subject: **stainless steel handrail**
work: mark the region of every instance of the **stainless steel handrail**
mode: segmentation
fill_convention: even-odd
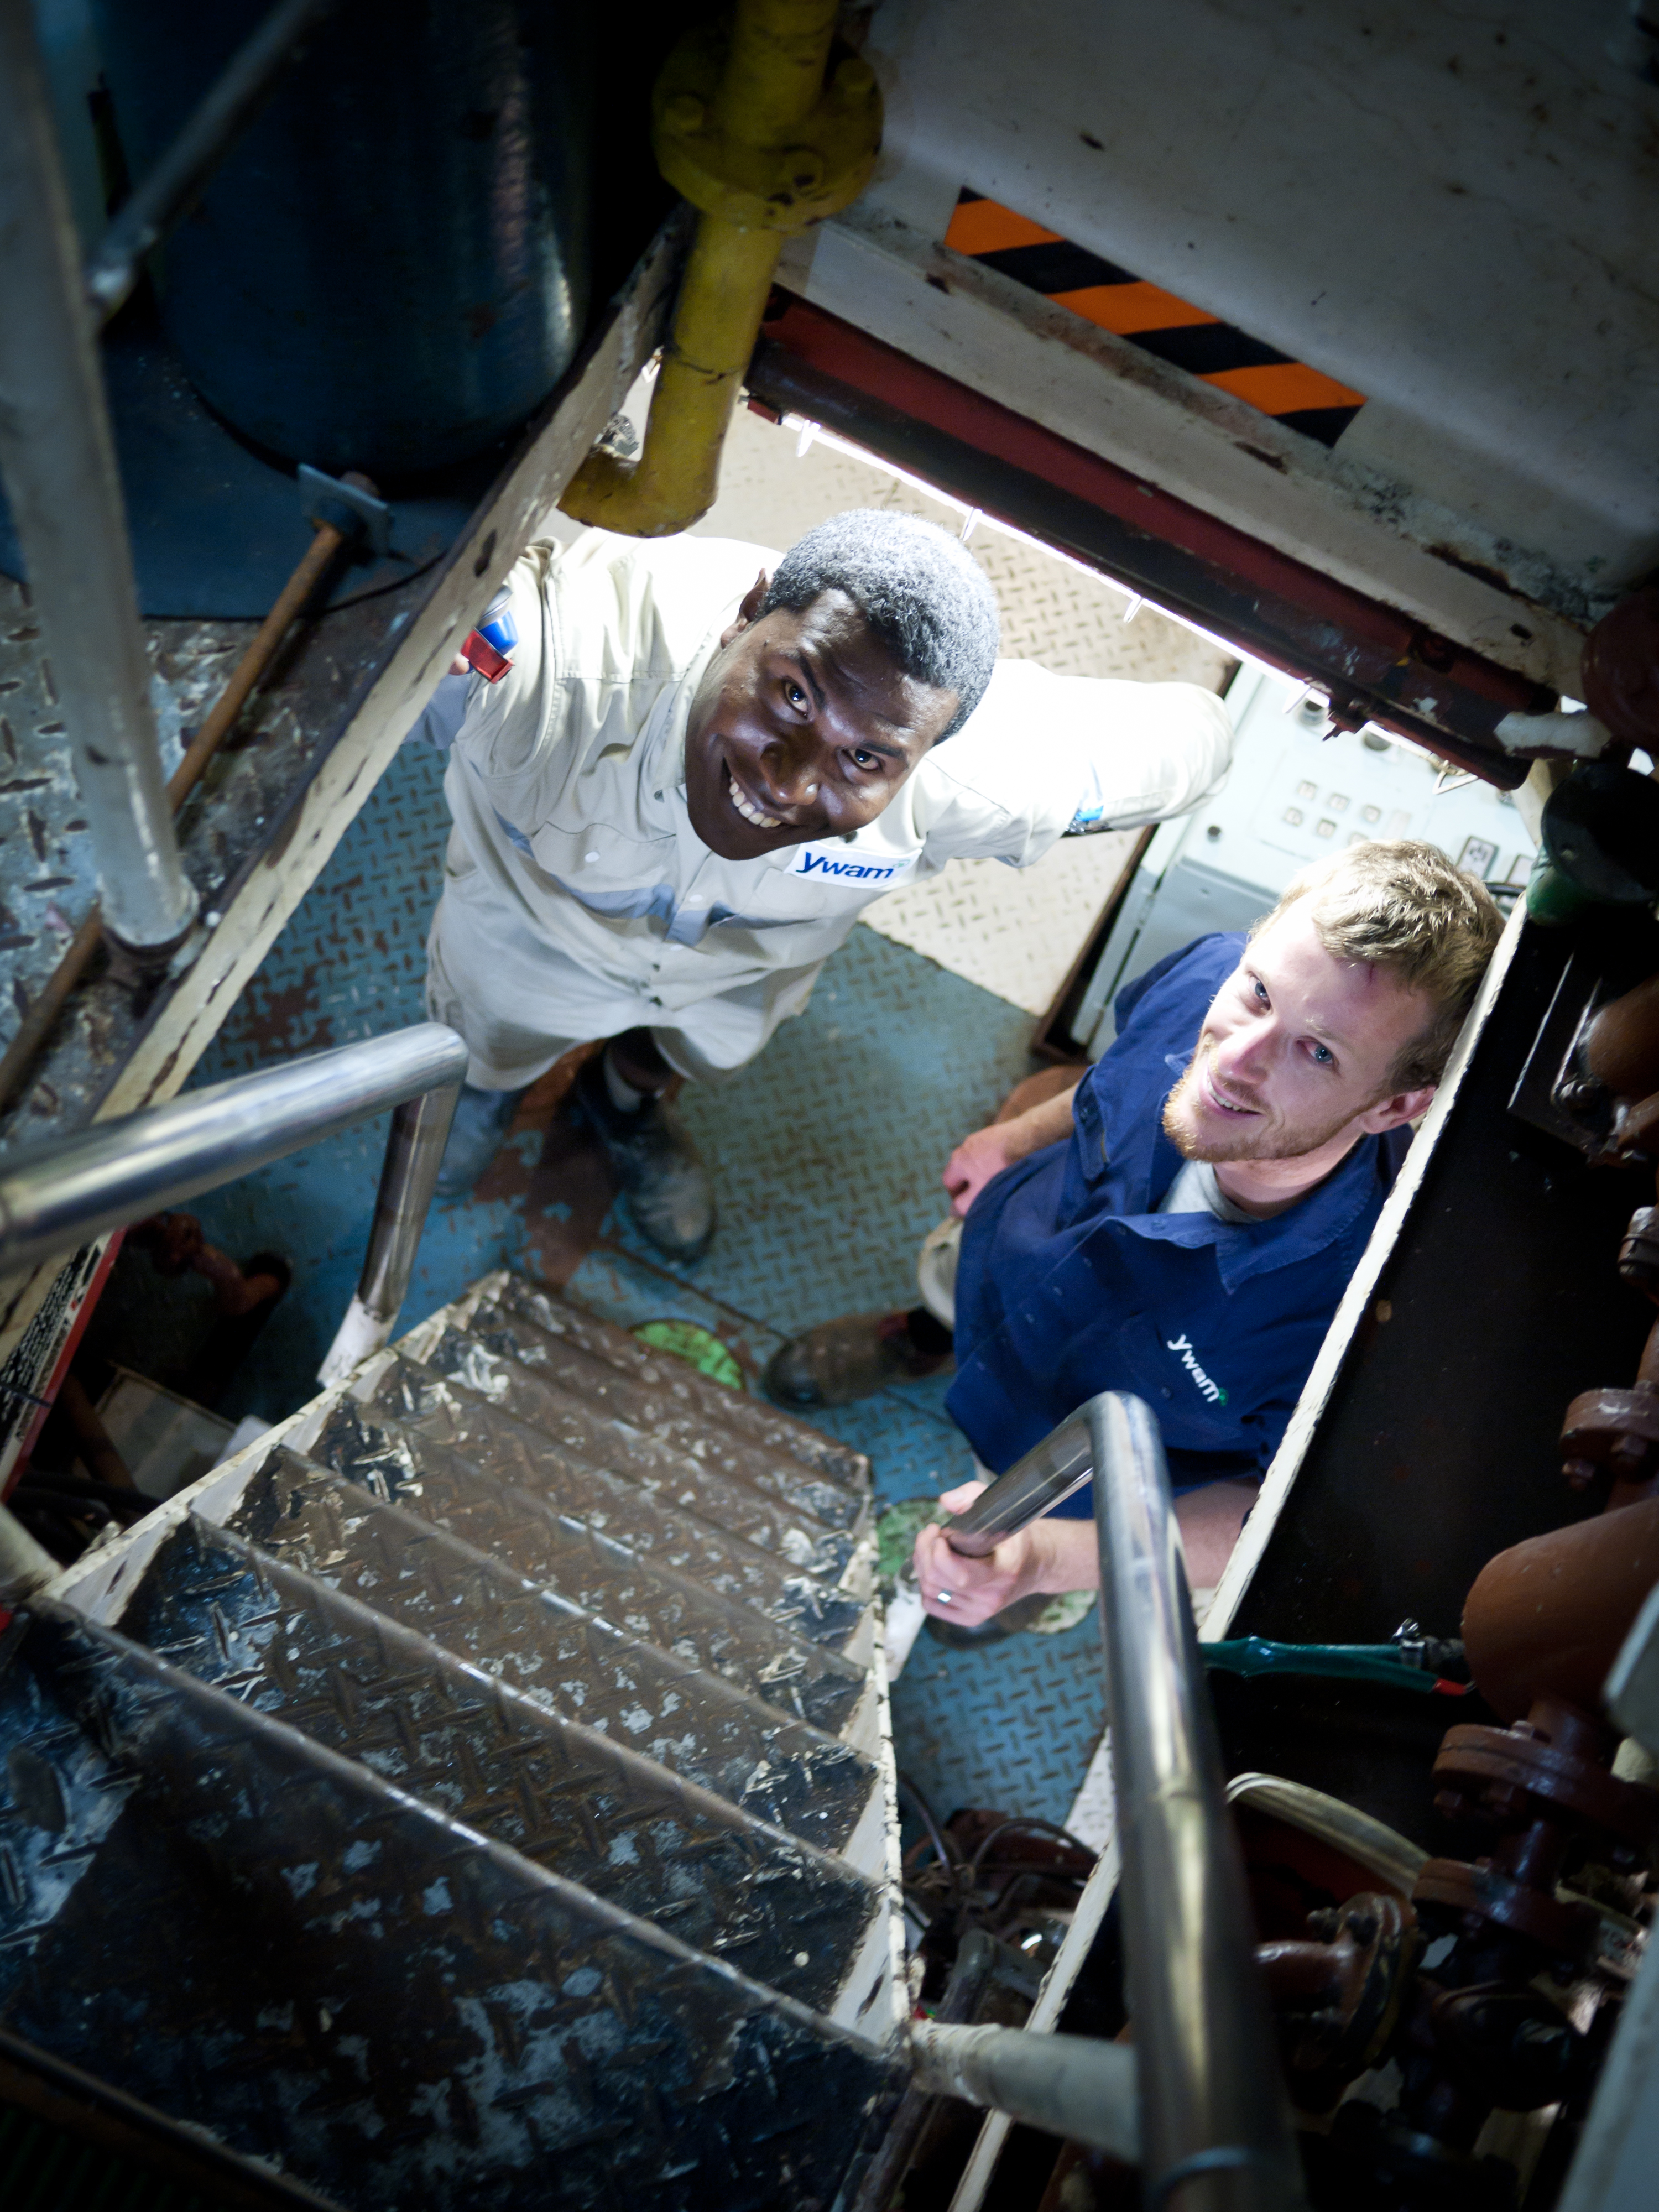
[[[429,1022],[264,1069],[15,1153],[0,1163],[0,1275],[17,1273],[79,1247],[102,1231],[171,1206],[427,1092],[457,1087],[465,1074],[466,1049],[455,1031]]]
[[[1109,1716],[1122,1869],[1121,1888],[1128,2002],[1139,2053],[1144,2203],[1150,2212],[1281,2212],[1302,2201],[1301,2178],[1266,1990],[1256,1966],[1243,1869],[1224,1804],[1224,1784],[1159,1431],[1149,1407],[1127,1394],[1104,1393],[1084,1408],[1093,1462]]]
[[[984,1492],[945,1534],[954,1548],[981,1556],[1094,1476],[1108,1711],[1121,1861],[1121,1887],[1128,2003],[1134,2036],[1143,2203],[1148,2212],[1287,2212],[1303,2201],[1300,2173],[1266,1993],[1257,1970],[1243,1871],[1225,1808],[1224,1790],[1159,1431],[1148,1407],[1124,1394],[1096,1396]]]
[[[1087,1423],[1081,1412],[1050,1433],[981,1494],[965,1513],[946,1524],[945,1536],[951,1549],[966,1557],[985,1557],[1009,1535],[1048,1512],[1090,1480],[1094,1462]]]
[[[100,1233],[175,1205],[394,1108],[368,1243],[357,1290],[320,1377],[332,1382],[387,1341],[405,1294],[469,1054],[461,1037],[443,1024],[425,1023],[252,1073],[21,1152],[0,1164],[0,1275],[16,1273],[83,1245]],[[52,1579],[57,1565],[0,1506],[0,1604],[11,1604]]]

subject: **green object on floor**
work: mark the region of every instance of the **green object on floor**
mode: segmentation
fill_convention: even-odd
[[[741,1393],[746,1387],[744,1371],[735,1357],[720,1338],[701,1325],[684,1320],[665,1319],[635,1325],[631,1333],[644,1343],[684,1362],[701,1374]]]
[[[936,1496],[921,1496],[902,1499],[886,1508],[877,1520],[878,1582],[883,1591],[890,1594],[900,1573],[909,1565],[917,1534],[928,1523],[942,1523],[950,1518]]]
[[[1547,927],[1561,927],[1577,921],[1594,902],[1540,851],[1534,862],[1525,894],[1528,918],[1536,925]]]
[[[1076,1627],[1093,1613],[1097,1603],[1097,1592],[1091,1590],[1078,1590],[1052,1595],[1035,1620],[1026,1624],[1029,1632],[1043,1635],[1060,1634]]]

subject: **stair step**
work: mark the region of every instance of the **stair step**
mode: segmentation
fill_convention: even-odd
[[[475,1472],[546,1501],[555,1509],[623,1541],[640,1555],[687,1574],[728,1598],[748,1604],[806,1640],[861,1657],[872,1643],[872,1609],[858,1597],[632,1482],[548,1440],[544,1432],[424,1367],[400,1357],[370,1372],[358,1387],[368,1412],[407,1444],[421,1464],[442,1453]]]
[[[837,1860],[757,1820],[604,1735],[540,1706],[358,1600],[285,1565],[234,1534],[190,1516],[155,1551],[119,1618],[121,1633],[422,1800],[698,1949],[851,2027],[879,2000],[889,1967],[880,1891]]]
[[[475,1833],[378,1776],[67,1609],[46,1602],[16,1617],[0,1645],[0,2021],[48,2051],[324,2191],[352,2212],[594,2211],[625,2202],[647,2212],[822,2205],[833,2199],[872,2114],[900,2086],[882,2051],[493,1839]]]
[[[307,1456],[416,1513],[578,1605],[814,1726],[873,1753],[879,1731],[877,1687],[866,1671],[825,1648],[793,1636],[766,1616],[665,1565],[650,1563],[626,1544],[538,1497],[479,1474],[440,1447],[426,1446],[417,1457],[412,1443],[354,1399],[334,1406],[307,1450]]]
[[[573,1301],[525,1277],[510,1273],[489,1285],[484,1303],[526,1321],[647,1384],[653,1392],[665,1392],[692,1415],[699,1428],[726,1429],[769,1453],[788,1457],[860,1495],[868,1492],[871,1478],[870,1462],[864,1455],[760,1399],[732,1390],[666,1355],[654,1352],[623,1327],[602,1320]]]
[[[792,1455],[751,1439],[717,1417],[726,1407],[699,1404],[670,1370],[677,1370],[689,1381],[706,1381],[665,1354],[628,1371],[515,1310],[485,1303],[474,1312],[465,1332],[473,1340],[534,1370],[560,1389],[697,1461],[833,1528],[854,1528],[863,1521],[870,1493],[867,1482],[855,1486],[805,1468]],[[705,1382],[705,1389],[734,1406],[744,1402],[733,1391]]]
[[[885,1806],[877,1765],[857,1751],[535,1583],[479,1549],[323,1467],[279,1447],[251,1479],[227,1524],[276,1558],[340,1589],[502,1680],[532,1700],[608,1735],[749,1812],[872,1872],[882,1863]]]
[[[555,1442],[647,1491],[826,1579],[840,1578],[853,1559],[857,1532],[830,1527],[798,1505],[786,1505],[746,1482],[672,1447],[574,1395],[537,1370],[487,1347],[459,1328],[450,1327],[422,1352],[422,1364],[541,1431]]]

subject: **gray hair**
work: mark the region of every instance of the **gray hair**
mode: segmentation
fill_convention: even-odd
[[[799,613],[825,591],[839,590],[854,602],[875,637],[887,648],[904,674],[931,687],[956,693],[959,709],[941,737],[950,737],[965,723],[983,696],[995,664],[1000,630],[995,596],[986,576],[963,544],[932,522],[900,512],[855,508],[827,519],[804,535],[781,559],[761,610],[763,616],[780,607]]]

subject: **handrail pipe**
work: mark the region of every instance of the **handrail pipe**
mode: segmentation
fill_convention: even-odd
[[[0,1165],[0,1275],[20,1271],[84,1244],[100,1232],[170,1207],[393,1108],[392,1128],[359,1285],[320,1378],[331,1382],[388,1340],[406,1291],[469,1055],[462,1038],[443,1024],[425,1023],[251,1073],[13,1155]],[[58,1565],[0,1505],[0,1613],[52,1579]]]
[[[873,70],[850,53],[823,79],[837,13],[836,0],[738,0],[731,22],[692,30],[672,52],[653,88],[653,149],[664,178],[701,211],[651,404],[642,451],[631,462],[601,446],[586,459],[560,503],[573,519],[623,534],[671,535],[691,526],[714,504],[722,441],[755,343],[779,254],[786,237],[845,208],[869,181],[880,142],[881,105]]]
[[[1108,1716],[1118,1823],[1127,2002],[1139,2064],[1135,2077],[1143,2203],[1154,2212],[1291,2212],[1304,2202],[1300,2171],[1266,1990],[1254,1958],[1255,1936],[1241,1859],[1227,1814],[1224,1785],[1159,1431],[1150,1410],[1134,1397],[1107,1392],[1090,1401],[945,1526],[947,1544],[963,1556],[982,1557],[1093,1478]]]
[[[425,1023],[245,1075],[13,1153],[0,1163],[0,1275],[17,1273],[78,1248],[100,1233],[170,1207],[428,1092],[459,1088],[467,1066],[465,1047],[454,1031],[440,1024]]]
[[[95,859],[106,932],[145,969],[162,966],[190,930],[197,897],[183,871],[169,812],[115,453],[81,272],[80,253],[27,0],[0,1],[0,463],[50,667],[52,689],[65,724]]]
[[[1090,1440],[1101,1575],[1100,1610],[1121,1867],[1121,1893],[1128,2008],[1138,2054],[1143,2203],[1163,2212],[1285,2212],[1303,2201],[1302,2181],[1267,1992],[1255,1960],[1253,1925],[1242,1861],[1225,1807],[1224,1784],[1159,1431],[1150,1408],[1127,1394],[1101,1393],[1073,1418]]]

